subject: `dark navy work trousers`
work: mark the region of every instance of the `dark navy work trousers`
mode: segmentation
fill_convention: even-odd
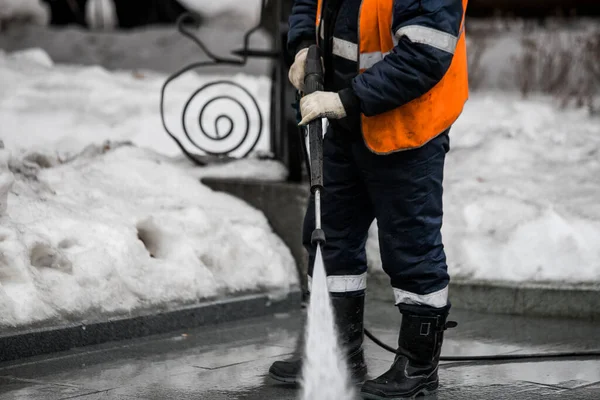
[[[324,189],[321,196],[322,224],[327,241],[323,249],[323,256],[327,272],[330,291],[339,293],[365,290],[367,263],[365,246],[369,228],[376,217],[378,226],[380,251],[384,271],[389,275],[397,304],[420,304],[435,307],[447,306],[447,288],[449,279],[441,232],[443,211],[442,198],[442,187],[445,156],[449,149],[448,131],[439,135],[421,148],[384,155],[376,155],[367,148],[360,133],[343,130],[330,126],[324,140],[323,157]],[[304,223],[303,242],[310,255],[309,275],[312,275],[316,247],[309,242],[315,226],[314,199],[311,195]]]

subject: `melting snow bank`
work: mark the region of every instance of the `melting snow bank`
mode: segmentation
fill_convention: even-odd
[[[167,158],[152,151],[130,146],[90,146],[80,155],[62,164],[56,157],[40,154],[11,158],[6,150],[0,150],[0,204],[4,204],[2,193],[7,194],[7,208],[0,218],[0,327],[15,326],[47,321],[92,320],[97,316],[121,315],[149,307],[167,308],[219,295],[264,288],[288,289],[296,283],[297,275],[293,259],[288,249],[272,231],[264,215],[236,198],[212,191]]]
[[[559,111],[548,98],[522,100],[516,95],[501,93],[477,93],[472,95],[463,114],[451,133],[451,147],[446,168],[444,201],[445,209],[443,233],[451,274],[457,278],[486,280],[523,281],[598,282],[600,275],[600,119],[590,117],[585,110]],[[381,270],[375,225],[373,226],[368,244],[368,255],[372,266]]]
[[[197,181],[202,176],[242,176],[265,179],[282,179],[287,173],[280,163],[253,158],[202,168],[195,167],[178,155],[180,151],[164,132],[158,113],[160,87],[166,77],[154,73],[110,72],[98,67],[56,66],[44,51],[33,49],[8,55],[0,53],[0,138],[7,149],[0,150],[0,327],[29,325],[35,323],[89,320],[101,315],[122,315],[146,308],[167,308],[229,293],[267,288],[285,291],[297,283],[297,273],[290,251],[272,231],[264,215],[236,198],[212,191]],[[176,124],[180,119],[183,106],[194,90],[217,77],[188,75],[172,87],[167,108],[167,123]],[[227,78],[242,83],[256,96],[260,108],[268,110],[269,79],[239,75]],[[129,142],[142,147],[114,145],[118,142]],[[258,148],[270,140],[266,131]],[[91,145],[113,140],[104,146]]]
[[[106,140],[121,141],[128,140],[139,146],[148,148],[172,157],[182,157],[182,152],[176,144],[165,132],[159,114],[160,89],[166,79],[165,75],[148,71],[140,72],[124,71],[112,72],[99,67],[87,67],[67,65],[55,65],[45,51],[37,49],[6,54],[0,51],[0,137],[9,149],[47,152],[52,150],[62,159],[70,158],[90,143],[100,143]],[[200,153],[182,133],[182,116],[186,103],[197,89],[217,80],[226,80],[242,85],[248,92],[239,90],[234,93],[231,85],[207,87],[196,96],[189,106],[185,121],[190,137],[201,146],[216,151],[221,150],[220,144],[231,150],[238,141],[244,142],[232,155],[245,154],[255,139],[260,127],[256,105],[263,116],[263,130],[255,149],[256,154],[270,151],[270,133],[268,127],[271,85],[270,78],[240,74],[233,76],[213,76],[188,73],[170,84],[166,92],[165,113],[167,126],[182,142],[189,151]],[[287,176],[287,170],[279,163],[252,158],[231,164],[215,165],[195,172],[197,176],[251,176],[263,179],[281,180]],[[215,101],[206,106],[203,122],[207,133],[214,136],[215,125],[224,133],[228,127],[219,122],[221,113],[231,118],[234,122],[231,133],[226,140],[211,140],[200,132],[198,121],[202,105],[224,92],[240,101],[249,113],[247,117],[239,105],[223,99]],[[246,128],[249,136],[242,141]],[[255,105],[247,95],[255,97]]]

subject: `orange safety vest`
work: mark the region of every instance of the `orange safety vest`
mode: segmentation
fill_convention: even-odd
[[[462,112],[469,95],[466,45],[464,24],[465,16],[463,11],[460,33],[456,45],[452,62],[444,77],[429,91],[420,97],[394,109],[378,115],[369,117],[361,114],[362,130],[365,143],[370,150],[379,154],[386,154],[420,147],[450,128]],[[394,0],[362,0],[359,17],[358,73],[362,73],[371,65],[381,59],[395,46],[392,28],[393,6]],[[316,23],[317,42],[323,35],[321,19],[323,0],[318,0]],[[466,11],[468,0],[463,0],[463,10]]]

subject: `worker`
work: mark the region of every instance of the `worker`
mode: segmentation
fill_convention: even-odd
[[[367,375],[362,346],[367,264],[365,245],[372,221],[377,220],[382,265],[390,280],[399,314],[399,333],[397,354],[391,368],[381,376],[363,383],[360,395],[367,399],[386,399],[407,398],[436,391],[439,385],[438,366],[445,330],[457,324],[447,320],[451,306],[448,297],[449,276],[441,233],[443,211],[442,186],[445,157],[449,149],[449,130],[461,113],[469,94],[464,23],[467,0],[295,0],[289,21],[288,49],[295,57],[288,76],[291,82],[302,94],[306,55],[310,45],[317,44],[322,51],[325,89],[302,97],[300,103],[301,125],[325,117],[330,121],[323,144],[322,226],[327,239],[323,254],[337,327],[354,380],[362,384]],[[270,376],[281,382],[298,383],[302,369],[302,359],[276,362],[270,368]],[[315,227],[314,198],[310,199],[304,223],[303,242],[310,255],[309,280],[315,255],[311,234]]]

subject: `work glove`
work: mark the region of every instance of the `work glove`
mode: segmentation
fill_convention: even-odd
[[[304,87],[305,69],[306,59],[308,51],[308,48],[303,48],[296,54],[294,62],[290,68],[288,75],[288,77],[292,85],[299,91],[303,91]]]
[[[304,90],[305,69],[308,50],[308,46],[298,51],[298,53],[296,54],[294,62],[290,68],[288,75],[289,80],[292,84],[298,91],[303,92]],[[324,70],[323,58],[321,56],[321,62],[323,70]]]
[[[300,108],[302,119],[299,124],[300,126],[305,125],[318,118],[325,117],[331,119],[340,119],[346,117],[347,113],[339,94],[335,92],[330,92],[318,91],[305,96],[300,101]]]

